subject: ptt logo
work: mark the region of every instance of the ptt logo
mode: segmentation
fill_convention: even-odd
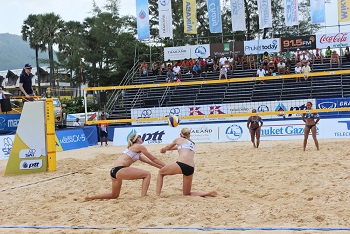
[[[333,109],[337,107],[337,103],[333,102],[323,102],[318,104],[318,109]]]
[[[205,56],[207,51],[205,47],[203,46],[198,46],[197,48],[196,46],[195,53],[198,57],[203,57]]]
[[[159,0],[159,3],[163,6],[165,6],[169,4],[170,0]]]
[[[162,138],[164,134],[165,136],[165,132],[163,131],[157,131],[153,133],[144,133],[142,137],[142,141],[145,142],[147,142],[149,144],[158,144],[162,143]]]
[[[226,137],[230,140],[233,141],[238,139],[241,138],[241,137],[243,133],[243,129],[238,125],[235,124],[230,126],[226,129],[225,133]]]
[[[284,105],[283,103],[280,103],[276,106],[275,111],[278,112],[283,112],[287,110],[287,109]],[[278,114],[278,116],[284,116],[284,114]]]
[[[27,170],[38,169],[42,167],[42,160],[31,160],[29,161],[22,161],[20,164],[20,169],[23,170]]]
[[[143,10],[141,10],[139,14],[139,18],[141,19],[145,19],[146,15],[145,11]]]
[[[269,112],[269,107],[266,105],[260,105],[257,109],[258,112]]]

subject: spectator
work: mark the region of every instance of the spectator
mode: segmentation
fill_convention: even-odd
[[[103,141],[105,144],[105,146],[108,146],[108,133],[107,129],[108,127],[108,123],[106,122],[102,122],[99,124],[100,134],[100,142],[102,148],[103,145]],[[101,120],[106,120],[105,116],[103,113],[101,116]]]
[[[169,58],[168,61],[166,63],[166,67],[169,68],[170,66],[171,70],[173,68],[173,64],[170,60]]]
[[[207,73],[207,63],[205,59],[203,58],[199,60],[199,64],[201,71],[205,73],[206,71]]]
[[[206,63],[207,61],[207,66],[206,70],[209,72],[212,72],[214,69],[214,60],[209,56],[208,56],[207,60]]]
[[[298,48],[294,54],[295,63],[296,65],[299,61],[300,63],[300,57],[301,53],[300,55],[300,49]]]
[[[218,71],[220,67],[219,62],[219,58],[218,60],[217,56],[214,56],[214,62],[213,67],[214,71]]]
[[[307,62],[306,66],[303,66],[302,70],[301,71],[303,74],[305,80],[307,80],[310,72],[311,72],[310,63],[311,62]]]
[[[346,62],[350,62],[350,51],[349,46],[346,46],[345,50],[345,54],[344,55],[346,59]]]
[[[244,70],[244,65],[245,63],[248,67],[248,62],[246,54],[244,54],[241,59],[241,62],[242,70]]]
[[[154,61],[152,64],[152,74],[155,75],[159,75],[159,66],[157,61]]]
[[[144,75],[148,76],[148,65],[144,59],[143,61],[140,65],[140,70],[139,68],[140,72],[140,76]]]
[[[269,60],[266,58],[265,57],[261,64],[263,66],[264,70],[267,70],[268,68]]]
[[[285,64],[286,65],[285,74],[290,74],[291,70],[291,59],[289,58],[287,58]]]
[[[222,77],[226,77],[224,78],[227,79],[227,70],[226,66],[222,66],[220,70],[219,79],[220,81]]]
[[[180,78],[181,80],[181,70],[180,66],[176,63],[173,69],[174,75]]]
[[[268,64],[268,75],[271,75],[269,76],[273,75],[273,74],[275,70],[275,63],[271,60]]]
[[[332,68],[333,63],[337,63],[339,68],[340,66],[340,61],[339,56],[335,50],[334,50],[331,55],[330,64],[330,68]]]
[[[220,67],[222,67],[225,63],[226,60],[227,62],[227,58],[223,55],[225,54],[222,54],[220,59],[219,60]]]
[[[297,63],[295,69],[295,74],[301,74],[302,70],[300,63]],[[301,76],[297,76],[296,78],[296,82],[301,82],[300,77]]]
[[[263,53],[262,60],[263,61],[267,60],[269,62],[270,61],[270,57],[268,52],[266,51]]]
[[[321,50],[320,50],[317,48],[316,47],[315,54],[313,57],[313,64],[315,64],[315,60],[318,59],[316,60],[320,59],[320,60],[323,65],[323,58]]]
[[[285,67],[286,69],[286,64],[281,60],[277,65],[278,70],[278,74],[281,75],[282,74],[286,74],[286,70]]]
[[[190,70],[191,72],[192,68],[196,62],[195,61],[194,59],[190,58],[189,59],[189,65],[191,70]]]
[[[24,68],[20,76],[19,87],[24,97],[23,98],[23,102],[28,101],[33,101],[32,95],[33,96],[35,96],[35,93],[32,86],[32,80],[33,74],[31,73],[32,67],[30,64],[25,64]]]
[[[256,75],[259,77],[263,77],[267,74],[266,73],[265,69],[263,69],[263,66],[259,66],[261,67],[257,70]],[[260,82],[260,83],[264,84],[265,83],[262,79]]]
[[[201,74],[201,69],[199,65],[197,64],[195,64],[192,69],[192,79],[194,75],[200,75],[200,77],[202,77]]]
[[[185,71],[190,72],[190,68],[189,70],[190,66],[189,62],[186,57],[182,62],[180,67],[185,70]]]
[[[76,120],[73,124],[74,127],[80,127],[81,126],[80,119],[78,118],[76,118]]]
[[[288,48],[284,55],[284,57],[283,55],[284,59],[286,59],[287,61],[288,57],[291,61],[292,57],[292,54]]]
[[[252,69],[253,66],[253,69],[257,69],[256,68],[255,58],[253,54],[251,53],[249,56],[248,61],[250,70],[251,69]]]
[[[330,48],[330,46],[328,46],[325,52],[325,56],[326,58],[330,58],[332,54],[332,52]]]
[[[232,64],[232,70],[235,69],[237,69],[237,66],[240,62],[240,57],[239,59],[238,54],[234,54],[234,56]]]
[[[171,83],[176,80],[176,78],[173,72],[170,67],[168,69],[167,67],[166,79],[166,83]]]

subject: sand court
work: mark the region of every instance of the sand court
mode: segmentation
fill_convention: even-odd
[[[160,197],[155,195],[156,178],[158,169],[138,161],[133,166],[150,171],[152,175],[148,196],[141,199],[141,180],[133,181],[123,181],[120,197],[115,200],[99,200],[84,202],[84,197],[112,190],[109,172],[115,161],[125,148],[116,146],[102,147],[96,146],[57,153],[57,171],[26,175],[4,176],[7,161],[0,161],[0,226],[13,226],[17,229],[0,228],[0,233],[190,233],[203,233],[203,229],[210,233],[350,233],[350,155],[348,139],[338,140],[320,140],[320,151],[316,151],[313,142],[310,138],[305,153],[302,149],[302,140],[282,141],[262,141],[260,149],[253,149],[251,142],[209,143],[196,143],[196,165],[192,191],[207,191],[216,190],[220,197],[194,197],[182,196],[182,176],[178,175],[165,177],[162,193]],[[176,151],[160,155],[159,150],[164,145],[148,145],[149,151],[167,163],[175,162],[178,155]],[[43,229],[24,229],[17,226],[47,226]],[[66,228],[71,226],[96,227],[96,229],[78,229]],[[286,228],[312,228],[309,230],[290,230]],[[260,228],[277,228],[269,230],[257,230]],[[233,230],[240,227],[245,230]],[[318,228],[326,230],[313,230]],[[339,230],[333,228],[345,228]]]

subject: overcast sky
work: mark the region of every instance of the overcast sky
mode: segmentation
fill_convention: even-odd
[[[7,33],[21,35],[21,29],[23,22],[28,16],[30,14],[40,14],[53,12],[61,16],[64,21],[68,21],[73,20],[82,22],[87,17],[92,16],[91,12],[92,6],[92,0],[0,0],[1,11],[0,18],[0,33]],[[337,25],[337,0],[326,0],[332,3],[326,3],[326,17],[327,25]],[[136,0],[120,0],[120,13],[123,15],[136,15]],[[319,33],[334,33],[339,31],[338,27],[331,27],[322,29]],[[95,0],[98,6],[103,6],[106,0]],[[348,27],[342,27],[343,31],[349,32]]]

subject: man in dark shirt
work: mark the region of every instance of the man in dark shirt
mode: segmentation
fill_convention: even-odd
[[[27,100],[32,100],[31,96],[33,96],[35,95],[32,87],[32,80],[33,74],[31,73],[32,67],[30,64],[25,64],[24,69],[20,76],[19,87],[23,94]]]

